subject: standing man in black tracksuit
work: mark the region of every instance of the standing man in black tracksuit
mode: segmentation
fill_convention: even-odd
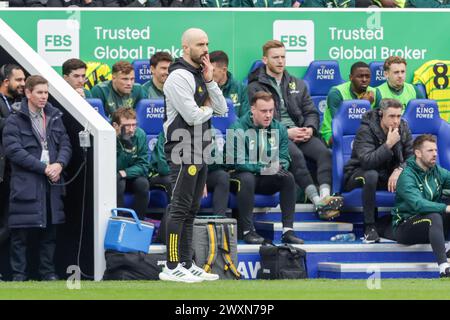
[[[286,62],[286,51],[283,43],[277,40],[269,40],[263,47],[263,59],[264,65],[255,71],[249,76],[248,94],[250,102],[257,91],[263,91],[271,93],[275,101],[274,118],[279,121],[287,127],[289,140],[289,153],[292,160],[290,170],[293,174],[297,184],[305,193],[314,205],[319,217],[323,219],[330,219],[338,215],[343,203],[343,197],[331,195],[331,184],[332,170],[331,154],[319,136],[319,113],[313,102],[303,81],[291,75],[285,70]],[[305,158],[313,161],[317,167],[317,181],[320,186],[318,190],[306,165]]]
[[[207,176],[207,165],[203,157],[204,149],[211,143],[212,137],[209,131],[211,127],[210,119],[213,113],[223,115],[228,111],[225,99],[217,83],[213,81],[213,67],[209,59],[207,34],[201,29],[192,28],[185,31],[182,37],[183,57],[176,60],[169,69],[169,75],[163,88],[166,101],[166,119],[164,123],[164,131],[166,139],[165,148],[166,158],[169,164],[173,192],[168,211],[166,243],[167,247],[167,262],[159,276],[160,280],[186,282],[200,282],[204,280],[218,280],[218,275],[207,273],[193,263],[192,239],[194,218],[200,206],[201,199]]]

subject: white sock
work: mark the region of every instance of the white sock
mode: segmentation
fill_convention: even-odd
[[[330,196],[331,190],[331,189],[330,185],[326,184],[323,184],[319,186],[319,188],[320,198],[322,199],[328,196]]]
[[[445,250],[446,252],[450,250],[450,242],[446,242],[445,245]]]
[[[320,198],[317,189],[315,185],[311,184],[312,185],[307,186],[305,190],[305,193],[306,195],[316,207],[320,201]]]
[[[283,234],[287,232],[288,231],[293,231],[293,228],[287,228],[283,227]]]
[[[449,268],[450,266],[447,262],[440,264],[439,267],[440,273],[445,273],[446,268]]]
[[[313,197],[312,201],[315,206],[316,206],[320,203],[321,199],[319,196],[314,196],[316,197]]]

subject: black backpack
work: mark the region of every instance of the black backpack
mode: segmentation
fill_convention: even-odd
[[[156,254],[148,254],[141,252],[133,252],[127,253],[110,250],[105,251],[106,269],[102,280],[159,280],[159,273],[161,272],[166,260],[166,253]]]
[[[261,269],[258,270],[257,277],[259,279],[273,280],[274,279],[303,279],[307,278],[306,257],[306,251],[292,246],[288,244],[283,244],[278,246],[271,244],[264,244],[260,246],[259,252],[261,260]]]

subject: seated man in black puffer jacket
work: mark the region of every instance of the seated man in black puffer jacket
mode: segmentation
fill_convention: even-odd
[[[413,154],[412,145],[412,136],[406,120],[401,119],[402,105],[397,99],[382,99],[379,109],[370,110],[363,115],[361,125],[354,140],[351,158],[345,166],[344,186],[345,192],[362,187],[365,232],[364,230],[364,242],[371,243],[381,240],[375,227],[376,209],[375,198],[376,190],[387,190],[395,193],[398,178],[406,164],[406,159]]]

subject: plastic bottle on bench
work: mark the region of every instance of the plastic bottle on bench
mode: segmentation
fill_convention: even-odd
[[[332,239],[329,240],[336,242],[348,242],[355,241],[356,237],[354,233],[349,233],[345,234],[338,234],[330,238]]]

